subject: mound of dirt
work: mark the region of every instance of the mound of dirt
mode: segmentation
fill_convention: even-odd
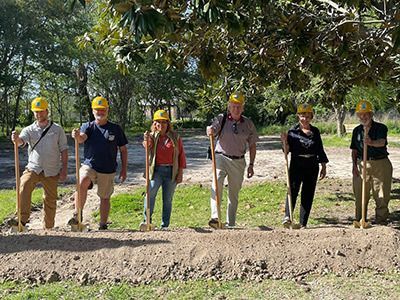
[[[375,227],[365,230],[346,227],[317,227],[304,230],[265,229],[261,230],[236,229],[230,230],[215,230],[200,228],[145,232],[103,232],[75,233],[70,232],[33,230],[28,233],[13,235],[4,234],[0,236],[0,278],[4,280],[18,280],[34,283],[73,280],[83,284],[97,282],[121,282],[144,283],[156,280],[218,279],[222,280],[241,279],[260,281],[266,278],[299,278],[308,274],[322,274],[330,272],[343,276],[349,276],[363,269],[373,270],[377,272],[393,271],[400,272],[400,231],[387,227]]]

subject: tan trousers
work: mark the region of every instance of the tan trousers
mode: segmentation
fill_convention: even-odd
[[[226,220],[229,226],[235,226],[236,220],[236,215],[238,204],[239,192],[241,188],[244,177],[244,172],[246,164],[245,159],[237,159],[233,160],[222,155],[217,154],[215,155],[216,161],[218,192],[220,201],[222,202],[222,194],[225,177],[227,177],[228,183],[228,200],[226,216]],[[217,218],[218,216],[216,197],[214,182],[213,182],[210,202],[211,206],[211,218]]]
[[[20,187],[21,209],[21,221],[26,224],[29,220],[31,209],[31,199],[32,193],[35,188],[37,183],[41,183],[43,187],[44,217],[44,224],[45,228],[53,228],[56,210],[57,191],[57,187],[59,175],[47,177],[44,176],[44,171],[37,175],[34,171],[25,170],[21,176]]]
[[[366,163],[366,208],[368,207],[368,203],[370,198],[371,192],[376,204],[375,215],[375,219],[377,223],[386,222],[389,214],[388,205],[390,197],[392,178],[392,173],[393,169],[390,161],[387,157],[386,159],[376,160],[368,160]],[[356,204],[355,216],[357,221],[361,219],[362,195],[362,161],[358,161],[358,168],[360,175],[359,177],[353,177],[353,191],[355,196]],[[366,209],[365,215],[367,219],[367,213],[368,209]]]

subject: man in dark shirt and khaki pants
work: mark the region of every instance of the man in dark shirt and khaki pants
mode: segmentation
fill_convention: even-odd
[[[355,216],[357,221],[361,219],[362,191],[362,169],[364,134],[364,127],[367,129],[368,135],[365,139],[367,146],[366,179],[366,211],[367,209],[371,188],[373,197],[376,203],[375,220],[377,224],[386,225],[389,213],[388,208],[390,197],[393,167],[388,157],[387,146],[387,134],[388,130],[385,125],[374,121],[372,107],[371,103],[362,99],[357,105],[356,112],[361,124],[353,130],[351,143],[353,168],[352,167],[353,179],[353,190],[356,202],[356,209]],[[365,211],[365,216],[368,214]]]

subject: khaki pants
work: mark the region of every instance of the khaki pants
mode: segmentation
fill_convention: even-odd
[[[56,210],[57,191],[57,187],[59,175],[47,177],[44,176],[44,171],[37,175],[34,171],[25,170],[21,176],[20,187],[21,213],[21,221],[26,224],[29,220],[31,209],[31,199],[32,193],[35,188],[37,183],[41,183],[43,187],[44,219],[44,224],[45,228],[53,228]]]
[[[244,159],[231,159],[222,155],[217,154],[215,155],[216,163],[217,179],[219,198],[222,202],[222,196],[223,184],[226,176],[228,180],[228,202],[226,216],[226,220],[229,226],[235,226],[236,219],[236,215],[238,204],[239,192],[241,188],[244,177],[244,172],[246,164]],[[211,218],[218,218],[218,214],[214,181],[213,181],[211,198],[210,202],[211,206]]]
[[[386,222],[389,214],[388,205],[390,197],[392,178],[392,173],[393,169],[389,158],[378,160],[368,160],[366,163],[366,208],[368,207],[371,191],[376,204],[375,217],[377,223]],[[362,215],[361,211],[362,201],[362,161],[358,161],[358,168],[360,175],[359,177],[353,177],[353,190],[356,202],[356,209],[355,214],[356,220],[360,220]],[[365,215],[367,219],[367,213],[368,209],[366,209]]]

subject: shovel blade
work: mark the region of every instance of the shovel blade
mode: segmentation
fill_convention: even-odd
[[[15,233],[26,232],[27,230],[26,226],[21,225],[21,231],[19,227],[20,226],[16,226],[12,225],[10,228],[10,233]]]
[[[353,221],[353,227],[356,228],[360,228],[361,227],[361,223],[358,221]]]
[[[371,224],[370,223],[365,221],[361,221],[361,226],[364,230],[365,229],[371,228]]]
[[[71,231],[74,232],[87,232],[89,231],[88,226],[84,225],[86,224],[79,223],[81,224],[74,224],[70,225],[71,227]]]
[[[139,227],[139,230],[142,232],[152,231],[156,228],[155,227],[154,225],[150,223],[150,224],[145,223],[141,223]]]

